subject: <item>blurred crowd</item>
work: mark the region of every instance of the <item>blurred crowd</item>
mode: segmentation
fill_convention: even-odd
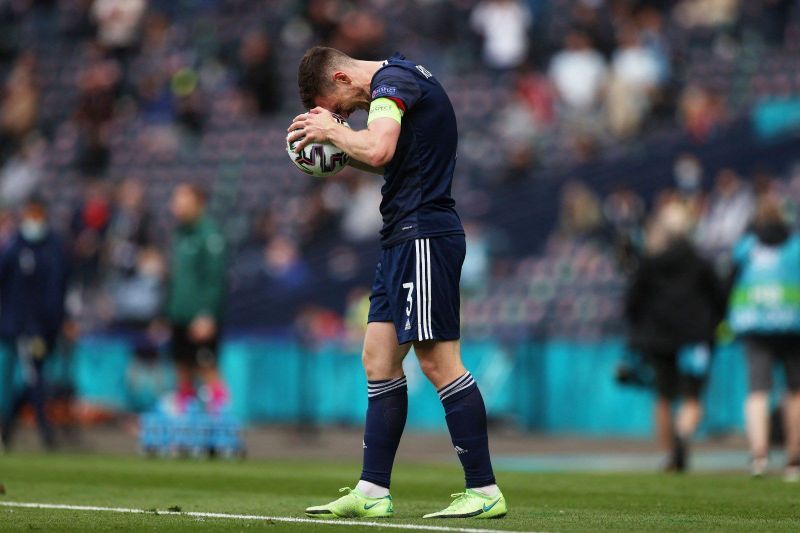
[[[297,110],[293,77],[297,58],[309,44],[326,43],[359,58],[379,59],[397,49],[425,61],[445,81],[459,113],[463,148],[456,192],[465,222],[475,230],[474,283],[491,268],[487,240],[492,239],[491,192],[496,185],[532,183],[539,172],[635,151],[638,142],[666,131],[702,143],[747,111],[734,81],[743,75],[734,66],[759,50],[790,51],[797,47],[797,18],[792,1],[523,0],[279,1],[206,0],[179,5],[165,0],[26,0],[0,3],[0,70],[3,85],[0,115],[0,201],[6,235],[13,226],[15,206],[36,195],[48,201],[54,227],[64,235],[72,263],[69,312],[85,331],[156,315],[167,271],[165,253],[173,223],[165,203],[177,182],[196,182],[210,192],[209,211],[218,218],[234,252],[230,270],[233,322],[258,327],[252,316],[265,313],[267,325],[287,325],[304,312],[296,295],[326,292],[328,300],[311,303],[336,311],[343,326],[349,313],[341,301],[358,302],[373,259],[367,250],[380,225],[377,209],[381,182],[350,170],[324,184],[301,177],[286,165],[281,124]],[[560,233],[590,233],[605,211],[611,225],[631,225],[625,217],[644,216],[644,202],[634,199],[636,187],[622,188],[601,205],[576,183],[566,187]],[[737,223],[729,219],[731,209],[748,210],[746,194],[735,200],[713,200],[698,229],[702,241],[724,248]],[[719,174],[717,188],[738,187],[737,177],[729,172]],[[691,174],[690,157],[676,165]]]
[[[25,331],[25,315],[0,325],[17,337],[32,377],[23,394],[41,412],[40,363],[64,328],[70,341],[88,332],[108,332],[129,339],[142,359],[153,358],[171,337],[178,367],[178,404],[200,394],[217,409],[228,401],[213,358],[221,327],[289,330],[304,343],[361,339],[379,227],[380,181],[348,168],[331,180],[313,180],[295,171],[285,157],[285,124],[300,109],[294,80],[298,60],[308,46],[325,43],[360,59],[384,59],[396,49],[426,65],[446,86],[459,118],[460,148],[454,194],[467,231],[468,253],[463,274],[465,335],[504,339],[569,337],[594,339],[624,333],[632,304],[626,286],[677,231],[722,281],[737,271],[733,250],[750,228],[765,198],[779,203],[792,232],[799,226],[800,167],[706,164],[697,154],[749,116],[759,101],[800,96],[800,23],[795,0],[273,0],[265,3],[246,0],[0,0],[0,267],[27,278],[44,268],[53,276],[47,294],[64,300],[65,315],[47,313],[43,331]],[[678,145],[687,151],[674,157],[671,187],[653,192],[648,167],[622,174],[611,189],[599,178],[569,179],[575,169],[649,158],[657,148],[668,152]],[[201,251],[225,266],[208,273],[192,256]],[[556,220],[541,220],[556,201],[538,191],[561,191]],[[680,426],[690,434],[700,415],[691,403]],[[8,288],[2,305],[25,296]],[[205,384],[204,392],[193,389],[195,373]]]

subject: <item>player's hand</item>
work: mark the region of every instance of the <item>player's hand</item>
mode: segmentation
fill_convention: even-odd
[[[294,151],[297,153],[301,152],[307,145],[313,142],[327,142],[332,131],[338,124],[333,117],[331,112],[321,107],[316,107],[308,112],[295,117],[292,123],[288,129],[287,141],[291,143],[297,139],[301,139],[295,147]]]
[[[208,316],[198,316],[189,324],[189,335],[192,341],[199,343],[206,342],[212,339],[216,332],[216,323],[214,319]]]

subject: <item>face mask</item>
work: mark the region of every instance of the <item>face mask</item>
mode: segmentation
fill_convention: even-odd
[[[27,220],[23,220],[20,225],[20,232],[24,238],[26,240],[30,242],[38,242],[44,239],[47,233],[47,225],[43,221]]]

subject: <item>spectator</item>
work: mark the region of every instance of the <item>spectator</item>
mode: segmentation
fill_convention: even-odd
[[[151,323],[158,317],[163,305],[165,269],[164,260],[159,250],[152,245],[151,232],[151,216],[144,204],[144,188],[138,180],[126,179],[117,188],[115,201],[105,237],[104,275],[106,292],[111,304],[110,315],[114,326],[132,339],[137,354],[144,356],[152,355],[157,348],[151,337]]]
[[[79,170],[86,176],[97,176],[105,173],[110,157],[109,150],[110,124],[113,116],[122,73],[119,65],[115,60],[104,58],[101,49],[90,48],[86,68],[79,73],[77,81],[78,89],[78,101],[75,113],[75,119],[81,133],[81,150],[77,162]]]
[[[642,229],[645,213],[645,205],[643,199],[632,189],[625,185],[618,185],[604,200],[602,209],[605,220],[613,232],[614,240],[614,246],[618,263],[624,271],[629,271],[634,267],[642,246]]]
[[[470,25],[483,39],[483,59],[486,65],[497,71],[506,71],[520,66],[527,58],[529,38],[527,34],[532,24],[532,16],[526,4],[516,0],[483,0],[477,4],[471,14]]]
[[[299,250],[294,241],[281,235],[277,235],[267,242],[263,252],[264,268],[268,278],[283,288],[297,288],[305,284],[310,274],[309,269],[299,254]]]
[[[385,23],[383,19],[366,10],[356,9],[349,11],[345,9],[343,15],[332,36],[330,45],[353,57],[375,60],[384,60],[388,55],[384,49],[384,43],[386,36]]]
[[[657,59],[650,50],[642,45],[640,36],[634,27],[625,27],[620,31],[619,44],[612,59],[611,74],[607,97],[609,121],[611,132],[620,137],[630,136],[638,130],[644,117],[650,106],[652,96],[655,92],[659,82],[659,65]]]
[[[41,183],[45,157],[46,141],[37,135],[31,135],[23,143],[19,149],[5,164],[0,171],[0,203],[4,206],[19,206],[32,196]]]
[[[711,193],[707,207],[699,223],[697,230],[697,241],[703,251],[715,260],[719,268],[724,268],[733,246],[739,239],[747,227],[754,210],[755,201],[752,191],[732,169],[722,169],[716,176],[714,189]]]
[[[654,370],[657,396],[655,416],[658,441],[669,455],[664,468],[668,471],[683,471],[687,466],[688,444],[702,417],[700,395],[708,375],[710,356],[716,328],[724,313],[724,292],[711,264],[700,256],[689,241],[690,215],[682,204],[673,201],[656,213],[647,233],[647,252],[634,275],[626,295],[625,314],[630,327],[629,344],[631,349],[643,354]],[[671,411],[673,401],[682,399],[682,404],[674,420]]]
[[[100,43],[108,49],[116,53],[127,53],[136,43],[141,20],[146,8],[146,0],[95,0],[92,6],[91,16],[96,21],[98,29],[97,37]]]
[[[72,253],[75,272],[75,280],[86,292],[83,297],[91,299],[91,292],[98,284],[106,233],[111,216],[111,206],[107,185],[101,182],[92,182],[87,185],[82,202],[73,213],[71,223]]]
[[[11,399],[8,410],[2,417],[2,444],[6,449],[10,446],[17,418],[25,403],[30,402],[34,409],[41,439],[46,448],[51,449],[57,444],[46,411],[47,392],[43,370],[47,358],[52,354],[63,323],[68,270],[67,256],[60,238],[49,228],[46,205],[40,200],[32,197],[23,207],[18,233],[0,250],[0,299],[3,304],[0,310],[0,338],[12,355],[11,366],[3,371],[4,382],[0,390],[8,393]],[[24,390],[14,393],[13,379],[17,362],[24,366],[26,381]]]
[[[20,54],[6,81],[0,106],[0,150],[0,157],[4,157],[14,150],[34,128],[38,117],[39,101],[39,89],[35,74],[36,59],[32,52]]]
[[[679,119],[687,133],[698,142],[706,141],[719,127],[725,117],[725,108],[723,96],[718,93],[713,93],[697,84],[692,83],[687,85],[683,90],[679,98],[678,106],[679,110]]]
[[[739,241],[734,251],[733,289],[730,301],[729,320],[731,328],[745,343],[748,364],[749,390],[745,408],[747,432],[752,456],[751,471],[755,477],[765,474],[768,464],[769,442],[769,395],[772,388],[773,362],[780,361],[784,367],[788,391],[784,405],[784,426],[787,460],[785,474],[788,481],[800,481],[800,301],[797,296],[800,292],[800,235],[790,229],[781,210],[780,199],[772,194],[760,197],[752,230]]]
[[[461,285],[462,291],[467,294],[474,293],[485,287],[490,274],[491,256],[491,239],[486,229],[479,222],[466,220],[464,224],[464,228],[467,245],[465,258],[462,266]]]
[[[355,241],[364,241],[368,239],[374,239],[381,229],[382,223],[379,211],[375,209],[375,205],[379,205],[381,200],[381,183],[372,176],[357,173],[349,182],[349,197],[346,203],[342,219],[342,231],[348,240]]]
[[[206,200],[204,192],[196,186],[181,183],[174,189],[170,205],[172,213],[177,222],[177,227],[173,235],[170,280],[167,303],[167,315],[172,327],[172,352],[176,362],[178,382],[177,400],[179,409],[184,410],[197,396],[194,382],[196,373],[200,374],[205,386],[202,395],[210,412],[218,412],[227,406],[229,393],[219,374],[217,363],[219,333],[225,287],[226,244],[216,225],[205,213]]]
[[[599,237],[602,231],[603,220],[600,202],[596,194],[583,183],[579,181],[571,181],[564,186],[561,196],[561,208],[559,218],[559,232],[564,237],[575,240],[591,239]]]
[[[610,57],[613,51],[615,43],[615,26],[621,22],[617,20],[627,16],[629,8],[624,4],[619,4],[613,11],[605,8],[602,2],[591,0],[580,0],[576,2],[570,2],[572,6],[569,22],[573,29],[584,33],[589,39],[597,50],[605,57]]]
[[[142,183],[133,179],[126,179],[118,187],[116,193],[115,204],[112,208],[106,237],[107,259],[112,276],[123,277],[134,272],[137,267],[139,252],[151,243],[151,216],[144,204],[144,189]]]
[[[239,85],[244,97],[248,108],[262,115],[269,115],[280,109],[281,103],[280,78],[276,75],[279,71],[276,63],[272,44],[266,34],[262,32],[255,32],[247,35],[242,41],[239,51],[239,67],[241,72],[239,80]]]
[[[564,49],[556,53],[551,60],[549,74],[568,113],[575,114],[591,111],[595,109],[605,85],[608,69],[605,61],[602,55],[592,47],[589,39],[586,34],[576,31],[572,31],[566,36]]]
[[[165,265],[161,254],[155,247],[145,247],[137,251],[135,268],[131,271],[111,278],[107,285],[112,310],[111,314],[114,328],[130,340],[136,354],[142,359],[152,359],[157,352],[162,339],[160,323],[156,322],[163,307],[165,287]]]
[[[637,26],[641,33],[641,38],[642,44],[648,51],[656,61],[658,68],[658,80],[660,84],[667,82],[671,71],[669,43],[664,32],[664,16],[656,9],[652,7],[644,7],[638,11],[637,20]]]
[[[673,12],[677,22],[685,28],[717,28],[724,29],[732,26],[738,17],[740,6],[740,0],[681,0],[675,7]]]

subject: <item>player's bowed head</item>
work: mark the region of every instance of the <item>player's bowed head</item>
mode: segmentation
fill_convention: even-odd
[[[298,83],[301,99],[308,112],[297,116],[289,127],[287,139],[290,143],[299,140],[294,150],[299,153],[307,144],[330,142],[346,152],[351,157],[351,165],[380,173],[379,169],[392,160],[400,131],[400,123],[390,119],[382,118],[369,122],[366,130],[354,131],[339,123],[333,114],[346,118],[357,109],[369,112],[371,100],[370,86],[373,75],[382,66],[382,62],[356,60],[337,50],[325,47],[313,47],[303,56],[298,69]]]

